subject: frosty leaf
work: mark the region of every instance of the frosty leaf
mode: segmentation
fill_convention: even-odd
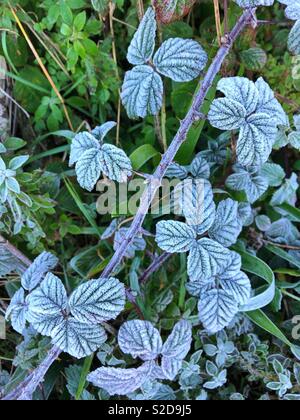
[[[53,344],[57,346],[61,350],[69,354],[74,357],[79,359],[90,355],[101,347],[102,344],[106,341],[107,337],[103,327],[96,325],[90,325],[78,322],[77,320],[70,318],[66,319],[53,330],[51,335]]]
[[[223,130],[232,130],[240,128],[244,124],[247,113],[245,107],[238,102],[234,100],[226,98],[221,98],[213,101],[208,114],[208,118],[211,125],[216,128]]]
[[[295,24],[291,31],[289,35],[288,44],[289,49],[293,54],[298,55],[300,54],[300,20],[298,20]]]
[[[237,157],[240,164],[244,166],[258,165],[259,166],[266,162],[268,159],[272,150],[272,147],[276,137],[277,131],[276,125],[273,119],[268,114],[260,113],[251,115],[247,120],[247,123],[242,126],[237,145]]]
[[[71,166],[77,162],[82,156],[85,152],[91,149],[95,149],[99,148],[100,145],[93,135],[87,132],[84,132],[77,134],[72,141],[71,146],[71,148],[69,164]]]
[[[174,253],[178,253],[185,252],[191,249],[196,239],[196,233],[194,229],[184,223],[180,222],[170,221],[162,221],[157,224],[156,241],[159,247],[163,250],[167,252]]]
[[[176,163],[172,163],[168,168],[165,176],[168,178],[172,179],[173,178],[183,179],[187,178],[188,174],[188,172],[186,168]]]
[[[171,358],[162,356],[164,357],[162,357],[161,365],[164,376],[169,380],[173,381],[182,367],[183,361],[182,359]]]
[[[108,132],[112,130],[117,125],[116,122],[109,121],[100,126],[96,127],[92,132],[92,134],[101,144]]]
[[[246,274],[240,271],[240,272],[233,276],[229,275],[226,273],[220,277],[220,284],[223,289],[229,294],[234,297],[235,300],[238,305],[244,305],[248,303],[251,293],[251,286],[250,281]]]
[[[203,69],[205,68],[208,58],[206,53],[200,45],[200,44],[193,40],[178,38],[171,38],[164,42],[156,53],[153,61],[157,71],[177,82],[188,82],[198,77]]]
[[[230,199],[226,199],[220,203],[217,209],[215,221],[212,227],[210,228],[209,233],[210,238],[218,242],[224,246],[228,247],[236,243],[237,239],[241,232],[242,226],[238,214],[238,202],[234,201]]]
[[[278,100],[276,99],[273,91],[270,87],[264,80],[263,78],[259,78],[256,82],[255,85],[259,93],[258,106],[256,112],[259,113],[263,113],[267,114],[275,120],[277,125],[282,126],[289,126],[288,118],[286,114]]]
[[[163,83],[161,77],[149,66],[146,65],[142,66],[138,66],[126,73],[122,89],[121,98],[129,117],[134,119],[139,117],[144,118],[148,115],[157,115],[162,105],[163,93]]]
[[[300,131],[300,114],[298,115],[294,115],[293,119],[294,121],[294,125],[297,131]]]
[[[249,226],[253,223],[254,219],[251,206],[249,203],[239,203],[238,210],[238,214],[240,219],[243,226]]]
[[[277,164],[271,163],[265,163],[262,168],[261,171],[261,175],[267,179],[269,186],[276,187],[281,185],[285,177],[285,172],[281,166]]]
[[[85,151],[76,164],[76,173],[78,182],[81,187],[89,191],[92,191],[101,175],[102,166],[101,161],[102,155],[99,149],[95,148]]]
[[[198,235],[202,235],[209,230],[213,223],[215,218],[215,213],[216,207],[214,201],[214,197],[212,187],[209,181],[202,179],[191,179],[189,178],[178,184],[175,188],[174,194],[175,210],[176,214],[183,215],[186,219],[188,225],[193,226],[196,230]]]
[[[287,5],[287,7],[285,10],[285,14],[288,19],[295,20],[299,20],[300,18],[300,0],[292,0],[294,1],[288,0],[279,0],[280,3]]]
[[[40,282],[43,278],[46,273],[51,270],[54,269],[58,262],[58,259],[51,253],[44,252],[38,256],[33,262],[23,275],[21,279],[22,284],[23,288],[30,291],[34,289]]]
[[[132,175],[132,167],[131,162],[124,151],[112,145],[108,144],[104,144],[101,150],[101,168],[103,172],[109,179],[114,180],[118,182],[126,182],[128,177]]]
[[[288,141],[290,145],[299,151],[300,151],[300,131],[295,131],[291,133],[290,133],[288,137]]]
[[[210,177],[210,167],[206,160],[200,156],[198,156],[192,162],[190,170],[192,174],[195,178],[200,178],[209,179]]]
[[[23,288],[20,288],[15,294],[11,300],[10,304],[6,311],[6,319],[10,319],[12,326],[17,333],[22,334],[25,328],[26,324],[26,317],[28,306],[25,301],[25,293]]]
[[[293,172],[290,179],[286,179],[286,180],[283,184],[274,194],[271,201],[271,205],[275,206],[284,204],[285,203],[291,204],[293,207],[296,203],[297,199],[297,194],[296,194],[299,187],[298,179],[297,175]]]
[[[146,362],[140,367],[136,369],[130,369],[108,368],[102,367],[93,372],[88,375],[87,380],[93,384],[93,385],[105,390],[111,395],[126,395],[131,393],[142,387],[142,386],[148,379],[151,375],[154,366],[153,362]]]
[[[200,319],[204,326],[208,332],[214,334],[228,326],[238,312],[238,306],[234,298],[224,291],[220,289],[213,289],[203,293],[201,296],[198,307]]]
[[[162,353],[165,357],[169,358],[173,358],[177,359],[182,360],[186,357],[190,350],[192,341],[192,329],[191,325],[188,321],[182,320],[177,323],[174,327],[171,334],[166,341],[163,347]]]
[[[247,8],[259,6],[271,6],[274,4],[274,0],[235,0],[235,1],[239,6],[243,8]]]
[[[265,233],[267,237],[268,238],[272,241],[278,243],[283,243],[289,244],[287,243],[292,242],[297,239],[298,239],[299,235],[297,229],[290,221],[290,220],[283,218],[282,218],[277,221],[273,223],[270,227]]]
[[[191,278],[195,278],[204,277],[210,278],[216,275],[220,269],[225,266],[227,262],[230,257],[230,252],[220,244],[210,239],[205,238],[200,240],[191,248],[188,260],[188,273]]]
[[[228,177],[226,181],[226,186],[231,189],[235,191],[244,191],[246,195],[249,202],[253,203],[259,199],[268,189],[268,182],[266,178],[262,176],[257,172],[257,168],[244,168],[238,165],[234,166],[235,173]]]
[[[41,284],[39,288],[35,290],[28,297],[30,310],[34,312],[39,313],[46,315],[54,315],[66,309],[68,303],[67,298],[67,294],[64,286],[60,279],[52,274],[53,273],[48,273],[45,279]]]
[[[101,238],[102,241],[106,240],[110,238],[114,235],[118,228],[119,220],[120,219],[115,218],[105,230],[102,235]]]
[[[272,223],[269,217],[265,215],[260,215],[256,217],[255,220],[256,225],[260,231],[264,232],[269,230],[272,224]]]
[[[151,0],[156,10],[157,18],[161,23],[166,24],[180,19],[187,15],[194,4],[196,0]]]
[[[27,315],[27,320],[30,324],[36,331],[42,335],[50,337],[52,337],[54,329],[60,325],[64,322],[64,318],[62,314],[48,315],[46,315],[42,313],[33,312],[29,310],[28,314]]]
[[[131,64],[136,65],[141,65],[147,63],[151,58],[154,51],[155,45],[156,27],[155,12],[152,8],[148,8],[131,42],[128,50],[127,59]]]
[[[124,308],[125,302],[125,292],[124,285],[114,278],[89,281],[78,287],[73,293],[70,298],[69,304],[72,315],[80,322],[90,324],[96,324],[117,318],[117,317]]]
[[[145,361],[150,360],[156,359],[161,352],[162,348],[162,341],[159,332],[150,322],[144,321],[135,320],[133,321],[129,321],[122,325],[119,331],[118,338],[118,342],[121,349],[123,353],[132,355],[133,359],[134,358],[138,357]]]
[[[246,110],[247,115],[254,113],[257,107],[258,102],[259,98],[259,93],[253,82],[246,78],[240,77],[227,77],[229,78],[224,78],[219,81],[217,88],[220,91],[229,99],[240,103]]]

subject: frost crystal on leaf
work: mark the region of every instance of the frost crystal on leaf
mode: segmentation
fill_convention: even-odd
[[[41,281],[44,277],[47,272],[55,268],[59,260],[51,253],[44,252],[39,255],[25,272],[22,276],[21,281],[23,288],[30,291],[34,289]]]
[[[220,203],[217,209],[215,221],[212,227],[210,228],[209,233],[210,238],[218,242],[224,246],[228,247],[236,243],[237,239],[241,232],[242,228],[238,213],[238,202],[234,201],[230,199],[226,199]]]
[[[249,279],[241,270],[241,258],[236,252],[230,252],[225,265],[219,267],[216,274],[212,276],[201,275],[197,278],[191,278],[192,281],[188,284],[188,290],[194,291],[193,295],[198,296],[199,300],[199,313],[200,319],[207,330],[211,333],[215,333],[221,330],[231,322],[241,306],[247,303],[250,297],[251,291],[251,287]]]
[[[49,272],[45,279],[41,284],[39,288],[33,291],[29,296],[28,300],[29,302],[30,310],[34,312],[39,313],[46,315],[54,315],[66,309],[68,303],[67,298],[67,294],[63,284],[59,278],[50,273]]]
[[[131,64],[136,65],[141,65],[147,63],[152,57],[155,48],[156,26],[155,12],[152,8],[148,8],[132,40],[128,50],[127,59]]]
[[[154,56],[152,65],[151,60],[154,52],[155,44],[156,26],[155,13],[153,9],[149,7],[129,47],[127,58],[130,63],[136,66],[131,70],[126,73],[122,89],[121,96],[122,102],[125,107],[130,118],[135,119],[140,117],[144,118],[148,115],[157,115],[161,109],[163,97],[163,82],[158,72],[178,82],[189,81],[197,77],[207,64],[207,55],[200,45],[196,41],[177,38],[169,39],[163,43]]]
[[[84,323],[98,324],[104,321],[115,319],[123,309],[125,304],[125,290],[124,285],[114,278],[110,278],[106,279],[93,280],[78,287],[71,296],[69,302],[70,309],[72,313],[76,318],[78,320]]]
[[[26,318],[28,309],[28,305],[25,301],[25,294],[24,289],[20,288],[15,294],[11,300],[10,304],[6,311],[6,320],[10,319],[14,330],[21,334],[22,334],[25,328],[26,324]]]
[[[125,354],[131,354],[133,358],[138,357],[145,361],[152,360],[156,359],[161,352],[162,348],[162,341],[159,332],[150,322],[136,320],[127,322],[119,329],[118,341],[120,348]]]
[[[123,103],[126,108],[129,117],[134,119],[139,117],[144,118],[148,115],[157,115],[162,105],[163,95],[163,83],[161,77],[149,66],[145,65],[141,65],[126,73],[122,89],[121,97]]]
[[[109,131],[116,126],[116,122],[108,122],[92,130],[92,134],[84,132],[77,135],[72,140],[69,165],[71,166],[76,162],[76,171],[77,179],[81,187],[89,191],[93,190],[98,180],[103,172],[109,179],[119,182],[125,182],[132,172],[132,168],[130,160],[127,156],[124,151],[110,144],[103,144],[103,140]]]
[[[142,387],[142,386],[150,377],[154,366],[154,362],[145,362],[141,367],[134,369],[130,369],[108,368],[102,367],[95,371],[89,374],[87,378],[89,382],[93,383],[97,387],[104,389],[111,395],[125,395],[129,394]]]
[[[226,97],[214,100],[211,106],[208,116],[210,122],[213,126],[222,130],[229,130],[240,129],[237,145],[237,159],[242,166],[261,165],[266,162],[270,154],[278,132],[278,127],[288,125],[287,117],[281,106],[275,97],[273,92],[265,81],[261,78],[255,83],[245,78],[236,77],[222,79],[218,84],[218,88]]]
[[[188,260],[188,273],[191,278],[195,278],[203,276],[209,278],[215,275],[219,272],[220,268],[224,267],[230,258],[230,252],[225,248],[217,242],[210,239],[205,238],[200,240],[191,248]]]
[[[82,323],[74,319],[70,318],[68,319],[64,319],[52,332],[52,342],[63,351],[68,353],[74,357],[79,359],[91,354],[100,348],[107,338],[105,331],[101,326]]]
[[[167,252],[174,253],[178,253],[185,252],[191,249],[191,248],[196,241],[196,234],[195,230],[191,227],[182,222],[168,221],[162,221],[157,224],[156,241],[160,248]]]
[[[259,6],[271,6],[274,4],[274,0],[235,0],[235,1],[240,7],[245,8],[249,8]]]
[[[285,5],[287,5],[285,12],[287,18],[292,20],[296,20],[296,22],[289,35],[288,44],[290,51],[296,55],[300,55],[300,4],[299,0],[279,0],[279,2]]]
[[[185,82],[190,81],[198,77],[201,71],[205,68],[208,58],[206,53],[200,45],[196,41],[177,38],[171,38],[164,42],[155,55],[153,61],[157,71],[177,82]]]
[[[268,181],[265,177],[261,175],[259,169],[256,167],[251,167],[245,168],[239,165],[235,165],[233,169],[234,169],[235,173],[229,176],[226,181],[226,186],[231,189],[235,191],[244,191],[246,195],[247,199],[250,203],[254,203],[256,201],[267,191],[268,187]]]

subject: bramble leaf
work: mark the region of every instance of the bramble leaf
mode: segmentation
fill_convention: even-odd
[[[35,259],[31,265],[25,272],[22,276],[21,281],[23,288],[30,291],[34,289],[41,281],[47,272],[55,268],[59,260],[51,253],[43,252]]]
[[[22,334],[25,328],[26,324],[26,319],[28,308],[28,306],[25,300],[25,293],[23,288],[20,288],[14,295],[6,311],[6,315],[5,316],[7,320],[10,319],[12,326],[17,333]]]
[[[109,121],[100,126],[99,126],[92,130],[92,134],[100,143],[101,144],[109,131],[111,131],[117,125],[116,122],[110,121]]]
[[[231,189],[235,191],[244,191],[246,195],[249,202],[253,203],[259,199],[268,189],[268,182],[266,178],[260,175],[255,167],[244,168],[239,165],[235,165],[234,168],[235,173],[229,176],[226,181],[226,186]]]
[[[125,292],[124,285],[118,280],[114,278],[109,278],[90,281],[79,286],[70,297],[69,304],[72,315],[80,322],[90,324],[96,324],[116,318],[124,308],[125,302]]]
[[[210,238],[218,242],[224,246],[228,247],[236,243],[237,239],[241,232],[242,228],[238,213],[238,202],[234,201],[229,198],[229,199],[222,201],[219,205],[216,212],[216,217],[214,223],[210,229],[209,234]]]
[[[261,76],[256,82],[255,85],[259,93],[258,106],[256,112],[259,113],[264,113],[270,115],[274,119],[275,119],[278,126],[288,127],[289,123],[288,118],[280,103],[275,97],[275,95],[273,91],[270,87]]]
[[[138,357],[145,361],[152,360],[156,359],[161,352],[162,348],[162,340],[160,336],[159,332],[150,322],[144,321],[135,320],[133,321],[129,321],[122,325],[119,331],[118,338],[118,342],[121,349],[123,353],[132,355],[133,359],[134,358]]]
[[[101,159],[102,155],[100,149],[93,148],[86,151],[76,163],[76,173],[78,182],[81,187],[89,191],[92,191],[101,175],[102,170]]]
[[[43,281],[39,287],[30,294],[28,299],[30,310],[36,313],[40,313],[44,315],[54,315],[66,309],[68,302],[67,298],[67,294],[64,286],[60,279],[51,273],[48,273],[46,277]]]
[[[232,130],[240,128],[244,124],[247,113],[245,107],[238,102],[234,100],[226,98],[221,98],[213,101],[209,111],[208,118],[212,126],[224,130]]]
[[[285,172],[281,166],[277,164],[266,162],[261,169],[261,174],[268,182],[269,186],[276,187],[280,186],[282,183],[285,177]]]
[[[159,247],[163,250],[167,252],[174,253],[182,253],[190,250],[193,245],[196,241],[196,233],[194,229],[186,224],[181,222],[171,221],[162,221],[157,224],[156,241]]]
[[[192,280],[193,279],[201,277],[205,277],[210,278],[214,276],[219,272],[220,268],[226,266],[227,262],[230,257],[230,251],[218,243],[210,239],[205,238],[200,240],[191,248],[188,260],[188,273]]]
[[[200,319],[204,326],[208,331],[210,333],[214,334],[228,326],[238,312],[238,306],[234,298],[223,290],[221,289],[212,289],[201,294],[201,296],[198,307]]]
[[[71,146],[69,165],[71,166],[75,164],[82,156],[85,152],[91,149],[96,149],[100,147],[100,143],[97,141],[93,135],[87,132],[81,132],[76,135],[72,141]]]
[[[202,235],[209,230],[213,223],[215,218],[215,213],[216,207],[214,201],[214,197],[212,187],[209,181],[200,178],[198,179],[189,179],[184,180],[175,187],[174,195],[175,209],[176,213],[185,216],[188,226],[193,226],[198,235]]]
[[[177,82],[187,82],[197,78],[205,67],[208,59],[207,55],[199,43],[193,40],[178,38],[171,38],[163,43],[155,55],[153,61],[157,71]]]
[[[27,316],[27,320],[30,324],[36,331],[42,335],[50,337],[52,337],[54,329],[59,326],[64,323],[64,319],[63,314],[59,313],[52,315],[46,315],[42,313],[34,312],[29,309]]]
[[[216,88],[223,93],[227,98],[240,103],[246,110],[247,115],[254,113],[256,110],[259,98],[259,94],[257,89],[254,83],[248,79],[243,77],[228,77],[220,80]]]
[[[146,12],[131,42],[128,50],[127,59],[131,64],[135,65],[139,65],[146,64],[152,57],[154,50],[155,46],[156,26],[155,11],[150,7]]]
[[[180,165],[176,163],[172,163],[168,168],[165,176],[168,178],[172,179],[173,178],[177,178],[182,180],[188,177],[188,171],[185,167]]]
[[[109,179],[114,180],[121,183],[127,181],[128,177],[132,175],[132,167],[131,162],[124,151],[112,145],[108,144],[104,144],[101,150],[101,168],[103,172]]]
[[[171,333],[166,341],[163,346],[162,353],[163,356],[169,358],[174,358],[179,360],[183,360],[187,355],[189,353],[192,341],[192,329],[191,325],[188,321],[182,320],[177,323],[174,327]]]
[[[275,120],[270,117],[270,115],[263,113],[252,114],[247,120],[247,123],[241,127],[240,133],[237,145],[237,157],[240,164],[244,166],[261,165],[267,161],[272,150],[272,147],[276,137],[277,131]]]
[[[101,347],[102,344],[106,341],[107,337],[104,329],[100,326],[81,323],[74,319],[70,318],[64,319],[65,320],[52,330],[51,335],[53,344],[63,351],[68,353],[72,356],[79,359],[90,355]]]
[[[125,395],[129,394],[142,387],[142,386],[151,376],[154,366],[154,362],[146,362],[140,367],[136,369],[130,369],[108,368],[102,367],[93,372],[88,375],[87,380],[97,387],[104,389],[111,395]]]
[[[142,65],[134,68],[126,73],[121,94],[122,102],[125,107],[130,118],[139,118],[137,117],[145,118],[148,114],[153,115],[157,115],[162,105],[163,93],[163,83],[161,78],[149,65]]]
[[[210,177],[210,167],[208,163],[205,159],[200,156],[197,156],[192,162],[190,170],[192,174],[195,178],[203,178],[208,180]]]

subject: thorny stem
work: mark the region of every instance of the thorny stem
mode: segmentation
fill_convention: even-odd
[[[181,124],[177,133],[165,154],[163,156],[160,164],[152,176],[149,180],[148,186],[142,196],[140,206],[128,232],[120,246],[103,272],[101,278],[109,277],[109,276],[121,262],[129,246],[140,231],[151,204],[160,186],[168,168],[175,159],[177,153],[184,142],[190,129],[195,121],[199,120],[199,113],[203,104],[207,94],[220,70],[225,59],[237,38],[241,34],[248,24],[253,23],[253,18],[256,8],[245,10],[240,18],[231,32],[226,38],[226,42],[222,45],[207,72],[203,80],[201,87],[195,96],[191,107]],[[40,383],[42,382],[47,371],[60,354],[60,350],[53,346],[46,358],[38,368],[24,381],[13,391],[4,398],[7,400],[26,399],[30,399]]]
[[[47,372],[52,364],[54,363],[61,353],[61,350],[54,346],[49,352],[45,359],[41,363],[25,380],[10,393],[3,398],[3,400],[31,400],[33,394],[37,388],[42,382]]]
[[[145,284],[147,281],[152,275],[154,273],[160,269],[164,263],[168,261],[172,255],[172,254],[167,253],[163,253],[153,261],[153,262],[147,269],[140,278],[139,281],[140,284]]]

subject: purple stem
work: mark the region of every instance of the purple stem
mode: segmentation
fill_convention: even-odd
[[[198,92],[195,96],[191,107],[181,124],[177,133],[165,154],[163,156],[161,162],[153,175],[149,179],[148,186],[142,196],[140,206],[128,232],[120,246],[103,272],[101,278],[109,277],[111,274],[121,262],[126,253],[127,249],[134,239],[140,232],[144,221],[150,206],[160,186],[168,168],[174,160],[178,151],[186,139],[188,133],[194,122],[199,120],[201,109],[208,92],[221,68],[224,61],[235,41],[249,23],[253,22],[256,9],[246,9],[233,29],[227,36],[226,44],[222,45],[207,72],[205,76]],[[6,396],[3,400],[14,400],[31,399],[33,394],[39,385],[43,380],[45,375],[52,364],[62,352],[54,346],[46,358],[36,370],[29,375],[27,379],[17,386],[16,389]]]
[[[34,393],[40,383],[42,383],[47,372],[51,366],[56,360],[62,352],[61,350],[56,347],[53,347],[48,354],[41,364],[20,384],[10,393],[5,396],[2,400],[31,400]]]
[[[152,262],[152,263],[143,274],[140,278],[139,281],[141,284],[145,284],[147,281],[152,275],[154,273],[159,270],[164,263],[167,262],[172,255],[172,254],[167,253],[163,253]]]

